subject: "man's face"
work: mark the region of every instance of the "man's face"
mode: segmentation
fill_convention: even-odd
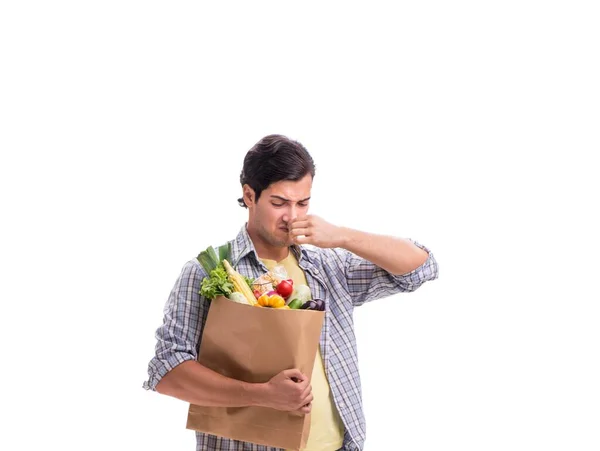
[[[288,223],[297,217],[301,217],[307,214],[312,185],[312,178],[310,174],[298,181],[280,181],[272,184],[262,192],[258,201],[250,204],[249,224],[265,244],[275,247],[286,247],[292,244],[288,228]]]

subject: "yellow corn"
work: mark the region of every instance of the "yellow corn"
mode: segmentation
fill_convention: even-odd
[[[229,280],[231,281],[234,287],[234,291],[238,292],[244,295],[247,300],[249,304],[253,306],[257,304],[256,298],[247,283],[241,275],[231,267],[230,263],[224,258],[223,265],[228,275]]]

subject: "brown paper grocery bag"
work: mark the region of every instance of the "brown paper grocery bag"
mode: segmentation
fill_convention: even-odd
[[[255,383],[264,383],[285,369],[297,368],[307,377],[311,378],[325,312],[324,311],[260,308],[237,303],[221,296],[212,300],[204,329],[197,362],[219,373],[234,379]],[[207,407],[190,404],[186,428],[232,439],[286,449],[299,450],[305,446],[310,429],[310,414],[302,415],[261,407]]]

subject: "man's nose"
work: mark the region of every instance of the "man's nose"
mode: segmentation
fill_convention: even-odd
[[[297,215],[297,211],[295,206],[290,206],[289,208],[288,206],[288,211],[284,214],[282,220],[286,223],[288,223],[296,219]]]

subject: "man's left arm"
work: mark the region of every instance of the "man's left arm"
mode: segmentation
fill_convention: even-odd
[[[409,239],[370,233],[333,225],[318,217],[313,215],[292,223],[291,234],[297,244],[310,244],[323,248],[332,248],[342,258],[350,292],[353,298],[353,303],[357,306],[365,302],[398,293],[414,291],[424,283],[438,278],[438,265],[431,251],[421,244]]]
[[[417,246],[414,242],[408,239],[383,235],[379,235],[342,227],[339,227],[340,235],[339,243],[336,247],[341,247],[371,262],[387,271],[393,275],[405,275],[415,270],[423,265],[427,260],[431,253],[421,247]]]

